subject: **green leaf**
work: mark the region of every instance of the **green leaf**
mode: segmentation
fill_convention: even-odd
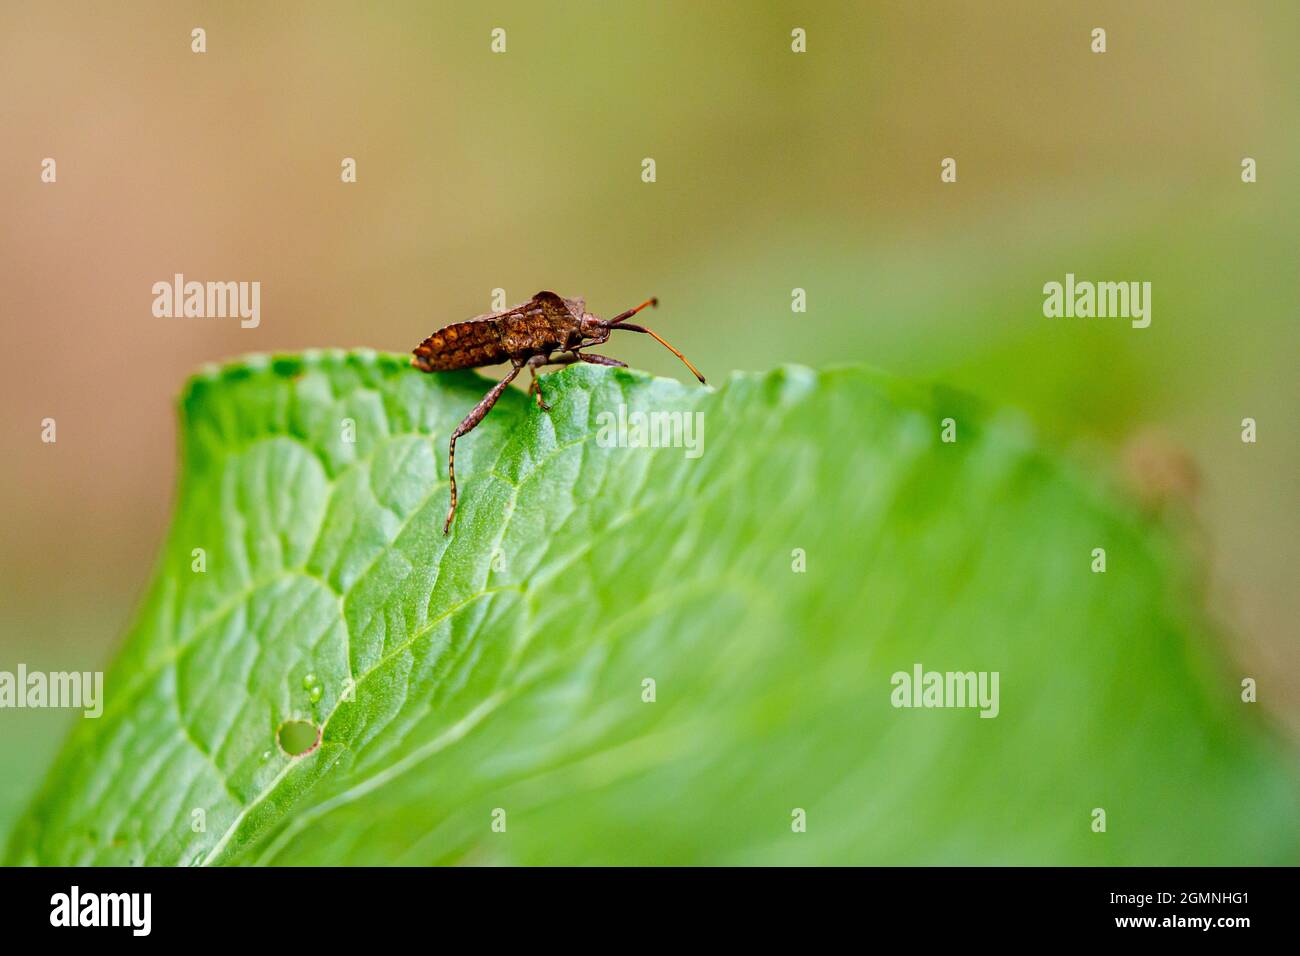
[[[1206,624],[1191,568],[1169,533],[1036,445],[1023,423],[943,390],[911,387],[858,368],[735,376],[716,391],[623,370],[576,366],[544,378],[549,414],[515,390],[457,448],[463,503],[450,537],[442,536],[447,436],[490,383],[474,374],[421,375],[397,355],[326,353],[248,361],[196,377],[182,398],[183,467],[175,518],[148,596],[106,680],[103,717],[80,721],[10,842],[9,862],[46,864],[337,863],[1290,863],[1300,843],[1293,762],[1244,702]],[[893,673],[926,670],[999,672],[999,712],[892,707]],[[608,447],[600,428],[621,404],[627,411],[702,413],[703,450]],[[318,745],[290,758],[276,740],[286,720],[324,728]],[[1092,548],[1107,549],[1108,571],[1091,573]],[[956,419],[957,442],[939,440],[944,417]],[[1106,810],[1107,832],[1092,832],[1093,808]]]

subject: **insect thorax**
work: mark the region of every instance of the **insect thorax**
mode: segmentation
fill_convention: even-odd
[[[501,320],[501,344],[503,349],[513,356],[521,357],[532,354],[552,352],[569,346],[571,335],[576,331],[576,323],[538,313],[515,316],[507,316]]]

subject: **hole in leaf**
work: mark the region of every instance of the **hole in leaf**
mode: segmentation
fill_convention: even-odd
[[[282,724],[277,733],[277,739],[282,751],[291,756],[297,756],[305,754],[314,749],[320,742],[320,730],[313,722],[302,720],[289,720]]]

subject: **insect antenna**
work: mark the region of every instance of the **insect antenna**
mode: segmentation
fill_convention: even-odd
[[[702,384],[707,384],[704,377],[683,354],[667,342],[655,332],[643,326],[632,324],[623,324],[615,325],[611,326],[616,329],[621,329],[648,334],[672,352],[684,363]]]
[[[657,297],[651,297],[639,305],[622,313],[607,321],[605,324],[611,326],[621,322],[631,317],[647,307],[652,306],[657,307],[658,303]]]

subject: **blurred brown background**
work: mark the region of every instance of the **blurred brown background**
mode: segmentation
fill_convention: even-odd
[[[1300,5],[1285,3],[598,3],[62,3],[0,7],[0,269],[5,340],[0,388],[5,512],[0,557],[0,668],[95,669],[105,662],[146,580],[168,517],[175,470],[173,399],[195,365],[247,352],[336,345],[407,351],[434,327],[488,310],[496,286],[514,303],[545,287],[586,298],[606,316],[655,293],[663,300],[653,322],[718,383],[729,370],[861,360],[904,375],[947,381],[1027,412],[1049,442],[1088,456],[1151,440],[1187,454],[1200,474],[1199,515],[1219,614],[1242,672],[1258,678],[1263,706],[1300,731],[1300,666],[1297,662],[1296,345]],[[1083,279],[1152,281],[1153,325],[1136,331],[1123,320],[1045,320],[1041,287],[1069,271]],[[261,282],[261,327],[241,330],[236,319],[155,319],[151,286],[180,272],[188,279]],[[72,717],[47,710],[0,716],[0,832]],[[619,356],[664,375],[682,371],[652,342],[620,341]],[[958,159],[958,183],[939,183],[942,157]],[[1239,441],[1244,416],[1259,420],[1259,444]],[[340,183],[342,158],[357,159],[358,183]],[[1107,29],[1108,53],[1090,52],[1090,30]],[[808,313],[791,314],[792,288],[807,289]],[[58,443],[40,442],[42,418],[57,419]],[[1257,159],[1259,182],[1241,183],[1240,161]],[[791,53],[792,28],[807,30],[808,53]],[[507,53],[489,51],[492,28],[507,30]],[[40,182],[43,158],[57,160],[57,184]],[[191,53],[192,28],[206,29],[207,53]],[[657,183],[641,182],[642,158],[656,159]]]

